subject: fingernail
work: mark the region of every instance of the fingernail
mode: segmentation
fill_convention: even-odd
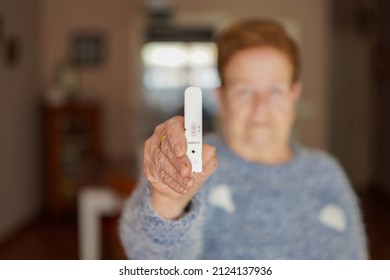
[[[179,144],[176,144],[174,147],[174,151],[175,155],[179,157],[183,155],[182,150]]]

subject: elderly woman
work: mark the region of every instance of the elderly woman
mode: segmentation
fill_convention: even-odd
[[[220,102],[221,136],[216,134],[205,136],[203,148],[203,173],[191,173],[191,164],[185,152],[187,147],[185,138],[183,117],[175,117],[158,126],[152,135],[145,143],[143,168],[145,175],[123,210],[120,228],[122,242],[129,258],[136,259],[363,259],[367,257],[364,231],[356,197],[344,173],[336,161],[323,152],[311,150],[291,141],[291,133],[295,117],[295,106],[300,96],[301,86],[299,79],[300,62],[297,47],[280,25],[272,21],[250,20],[236,23],[217,37],[218,53],[218,67],[222,83],[217,92]]]

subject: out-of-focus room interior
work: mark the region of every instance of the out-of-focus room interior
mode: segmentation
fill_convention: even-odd
[[[206,132],[216,128],[217,106],[212,90],[220,84],[216,68],[216,50],[212,40],[219,30],[237,19],[249,17],[270,17],[280,21],[301,46],[303,63],[303,94],[299,105],[295,137],[308,146],[326,150],[338,159],[346,171],[360,199],[372,259],[390,259],[390,45],[390,2],[386,0],[242,0],[114,0],[0,0],[0,91],[1,95],[0,158],[0,259],[125,259],[118,237],[117,227],[121,206],[135,186],[141,167],[143,143],[158,123],[176,114],[182,114],[183,92],[188,85],[198,85],[204,90],[204,128]]]

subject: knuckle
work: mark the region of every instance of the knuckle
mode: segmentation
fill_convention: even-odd
[[[180,122],[184,119],[183,118],[182,116],[175,116],[170,119],[176,122]]]
[[[154,130],[154,135],[159,135],[160,133],[164,128],[165,124],[163,123],[158,125],[157,125]]]
[[[158,174],[159,180],[164,184],[173,190],[178,193],[180,193],[180,186],[178,182],[164,170],[160,170]]]
[[[166,140],[168,139],[164,139],[161,144],[160,148],[163,154],[168,155],[169,155],[169,145],[168,145]]]
[[[173,119],[171,119],[167,121],[166,128],[167,132],[173,132],[176,127],[176,121]]]
[[[165,166],[164,165],[165,161],[165,157],[163,153],[161,152],[157,152],[156,159],[156,161],[159,167]]]
[[[182,128],[181,120],[179,116],[175,116],[167,121],[166,124],[167,132],[176,132],[177,130]]]
[[[173,162],[173,164],[175,171],[174,169],[175,175],[175,176],[179,176],[179,175],[180,171],[179,173],[181,166],[182,168],[182,164],[186,162],[179,160],[177,160]]]
[[[167,183],[168,179],[168,175],[164,170],[160,170],[158,174],[158,175],[160,179],[163,183]]]

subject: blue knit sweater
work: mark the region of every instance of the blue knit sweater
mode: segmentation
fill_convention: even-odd
[[[120,236],[129,259],[363,259],[367,258],[366,240],[357,200],[344,173],[336,161],[322,152],[310,150],[298,145],[293,145],[294,157],[288,162],[281,165],[267,165],[248,162],[238,157],[215,135],[210,135],[203,141],[216,147],[219,160],[218,169],[206,182],[193,199],[189,210],[180,219],[173,221],[161,218],[153,209],[150,203],[150,190],[145,178],[141,179],[136,190],[125,205],[120,223]]]

